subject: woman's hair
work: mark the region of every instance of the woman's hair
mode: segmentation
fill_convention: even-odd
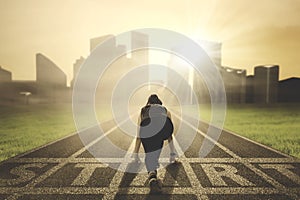
[[[156,94],[151,94],[148,99],[147,104],[147,105],[150,104],[158,104],[162,105],[162,101],[160,100]]]

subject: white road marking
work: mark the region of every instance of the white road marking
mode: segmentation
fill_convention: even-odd
[[[14,168],[9,172],[12,174],[18,176],[18,178],[10,179],[0,179],[0,186],[10,186],[15,185],[29,181],[35,177],[37,177],[36,176],[35,172],[28,169],[29,168],[42,168],[46,166],[48,164],[44,163],[31,163],[29,164],[21,165]]]
[[[77,168],[82,168],[82,171],[80,173],[73,182],[72,185],[73,186],[82,186],[86,185],[90,178],[93,174],[96,169],[99,168],[104,168],[109,166],[106,164],[101,164],[103,163],[97,164],[94,163],[90,164],[91,163],[87,164],[79,163],[74,166]]]
[[[291,158],[243,158],[239,159],[235,158],[191,158],[181,157],[177,159],[182,162],[197,163],[240,163],[241,161],[246,162],[246,161],[250,163],[272,163],[276,164],[285,163],[298,163],[300,162],[295,159]],[[105,163],[103,162],[110,163],[122,163],[126,162],[128,163],[132,162],[123,158],[21,158],[17,160],[6,161],[8,162],[6,163],[58,163],[62,162],[77,163]],[[162,163],[164,163],[169,162],[169,158],[161,158],[158,160]]]
[[[241,163],[254,172],[280,191],[285,194],[286,194],[291,197],[296,199],[297,197],[297,195],[293,193],[290,192],[290,190],[263,172],[255,167],[249,162],[247,160],[243,159],[233,152],[203,132],[196,127],[195,127],[190,123],[185,120],[181,119],[176,113],[172,113],[173,117],[174,116],[186,124],[191,128],[201,135],[207,139],[212,142],[221,149],[234,158],[235,158],[241,161],[239,162]]]
[[[27,190],[31,190],[33,188],[38,184],[43,181],[50,176],[56,172],[67,164],[69,164],[68,163],[67,159],[65,162],[62,162],[52,168],[32,181],[32,182],[23,187],[24,188]],[[117,125],[110,129],[98,138],[93,141],[89,144],[79,150],[70,156],[69,158],[75,158],[81,154],[89,148],[101,140],[114,131],[118,128],[118,125]],[[14,194],[8,197],[11,200],[16,200],[23,194],[17,193]],[[124,123],[129,120],[130,120],[130,117],[120,123],[120,125]]]
[[[227,153],[233,157],[231,158],[186,158],[183,153],[176,139],[174,139],[174,144],[179,154],[184,155],[179,160],[184,168],[192,187],[172,187],[172,194],[194,194],[200,199],[208,199],[207,195],[212,194],[218,194],[222,195],[231,194],[252,194],[256,195],[261,194],[284,194],[296,199],[299,188],[289,189],[291,188],[286,188],[270,177],[252,165],[251,163],[255,163],[259,164],[264,168],[270,168],[271,166],[284,172],[287,177],[291,177],[292,174],[287,173],[286,169],[279,168],[277,163],[300,163],[296,159],[290,158],[242,158],[212,139],[195,127],[191,126],[188,122],[183,122],[211,141],[216,143],[216,145]],[[21,158],[9,160],[8,163],[27,163],[35,165],[42,163],[57,163],[58,165],[52,168],[24,187],[0,187],[0,194],[7,194],[12,195],[7,198],[12,200],[16,199],[24,194],[93,194],[103,194],[105,199],[112,199],[117,194],[143,194],[145,195],[149,193],[149,187],[139,187],[119,188],[122,178],[123,172],[126,167],[130,162],[129,155],[130,149],[134,148],[132,143],[125,157],[126,158],[77,158],[77,156],[84,152],[85,148],[81,149],[68,158]],[[199,163],[202,165],[206,163],[212,164],[217,163],[221,163],[224,165],[227,163],[241,163],[257,174],[271,184],[276,188],[262,187],[253,187],[249,186],[245,187],[202,187],[197,177],[190,164],[191,163]],[[88,181],[83,174],[78,176],[81,181],[75,179],[73,182],[73,187],[36,187],[36,185],[46,179],[68,163],[77,163],[77,167],[85,163],[93,164],[100,167],[102,166],[101,162],[117,163],[121,163],[120,168],[122,171],[118,171],[109,185],[113,187],[76,187],[76,185],[83,185]],[[95,141],[92,142],[87,148],[93,145],[118,128],[114,127]],[[160,169],[160,178],[165,177],[165,169]],[[137,176],[137,178],[140,182],[138,185],[144,181],[143,176]],[[87,178],[91,175],[93,170],[86,170]],[[168,158],[161,158],[159,162],[168,162]]]
[[[259,166],[265,169],[274,169],[281,173],[283,175],[287,177],[295,183],[299,185],[300,185],[300,177],[289,169],[294,169],[295,167],[289,164],[281,165],[283,164],[277,165],[279,164],[260,164]]]
[[[190,182],[192,186],[195,190],[198,188],[200,188],[200,190],[205,189],[201,186],[200,182],[197,177],[194,171],[191,166],[188,162],[182,162],[182,164],[186,172]],[[184,158],[187,159],[178,142],[176,138],[177,137],[173,137],[174,144],[175,148],[179,155]],[[197,198],[201,200],[202,199],[209,199],[207,195],[203,194],[197,194]]]
[[[38,194],[99,194],[107,194],[119,192],[117,193],[121,194],[149,194],[149,187],[138,187],[120,188],[98,187],[36,187],[29,190],[23,187],[10,187],[4,188],[0,187],[0,194],[8,194],[17,193],[37,195]],[[172,190],[172,194],[176,195],[177,194],[197,194],[201,195],[218,194],[222,195],[229,194],[237,194],[241,195],[246,194],[260,195],[271,194],[281,194],[276,188],[258,187],[226,187],[204,188],[182,187],[173,187]],[[298,188],[296,188],[295,191],[296,192]]]
[[[126,169],[128,165],[128,161],[129,161],[129,163],[132,159],[130,157],[133,151],[135,143],[135,140],[133,140],[130,145],[125,156],[124,157],[125,161],[127,161],[127,162],[122,162],[119,167],[119,169],[115,174],[115,175],[112,180],[109,186],[111,188],[117,188],[119,187],[122,180],[122,178]],[[110,196],[106,195],[102,198],[105,200],[105,199],[109,199],[117,194],[117,189],[113,194],[111,193],[108,195]]]
[[[36,148],[31,149],[31,150],[20,154],[10,159],[9,158],[9,163],[12,160],[18,160],[20,158],[33,152],[41,149],[46,147],[63,140],[78,134],[78,131],[77,131],[75,132],[74,132],[59,139],[52,142],[50,142],[44,145],[40,146]],[[96,125],[82,129],[79,131],[82,132],[89,129],[94,127],[98,125],[98,124]],[[111,119],[107,120],[105,120],[101,122],[102,124],[111,121]],[[7,162],[5,161],[4,161],[2,162]]]
[[[212,163],[214,164],[201,164],[201,166],[204,171],[208,177],[213,186],[221,186],[225,187],[228,186],[226,182],[223,179],[223,177],[227,177],[239,184],[239,185],[244,186],[254,186],[256,185],[241,176],[237,174],[238,170],[234,167],[230,165],[221,164],[217,163],[218,164]],[[217,171],[216,168],[220,168],[223,170],[221,171]]]
[[[226,129],[224,129],[227,133],[233,135],[242,139],[244,139],[244,140],[257,145],[264,148],[274,152],[277,154],[281,155],[287,158],[292,158],[292,157],[277,150],[262,144],[255,141],[249,139],[245,137],[232,132]],[[293,158],[294,160],[297,158]],[[299,158],[298,161],[299,163]]]

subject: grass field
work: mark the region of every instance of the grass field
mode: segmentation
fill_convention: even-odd
[[[71,133],[75,131],[72,115],[72,110],[71,106],[61,105],[28,105],[30,106],[21,105],[19,106],[0,106],[0,154],[0,160],[3,160],[34,148],[55,140]]]
[[[73,120],[71,105],[38,105],[0,106],[0,161],[58,139],[74,132],[75,128]],[[293,156],[300,158],[300,104],[280,104],[269,106],[237,105],[228,107],[225,124],[225,128],[251,139],[259,142]],[[201,115],[203,120],[209,121],[210,114],[210,108],[206,106],[200,106]],[[102,120],[111,117],[107,112],[102,112],[97,115]]]
[[[300,158],[300,104],[284,104],[262,105],[255,105],[250,104],[246,105],[228,105],[224,127],[226,129],[273,148],[290,155]],[[211,113],[209,107],[202,105],[200,111],[203,121],[209,121]]]

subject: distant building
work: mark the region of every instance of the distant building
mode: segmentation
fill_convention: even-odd
[[[197,41],[217,67],[222,77],[228,103],[265,103],[288,102],[300,102],[300,78],[291,78],[279,81],[279,65],[263,66],[256,66],[254,69],[254,75],[246,76],[246,70],[221,66],[221,52],[222,44],[217,42],[203,41]],[[36,54],[36,81],[12,81],[12,73],[4,69],[0,65],[0,101],[7,103],[40,103],[71,102],[71,91],[67,86],[67,80],[66,75],[57,65],[44,55],[40,54]],[[112,35],[106,35],[99,37],[90,39],[90,51],[92,52],[101,43],[107,48],[101,49],[101,55],[119,55],[126,53],[126,49],[137,49],[128,55],[119,57],[111,63],[99,81],[95,98],[98,103],[105,103],[112,98],[112,92],[125,73],[136,67],[142,65],[149,64],[149,51],[143,48],[149,46],[149,40],[148,35],[138,32],[131,32],[131,39],[130,43],[117,45],[116,38]],[[207,85],[205,81],[207,77],[203,77],[203,74],[195,73],[194,69],[190,64],[179,57],[171,54],[168,64],[168,68],[162,69],[153,67],[143,76],[148,77],[148,81],[155,81],[158,85],[147,86],[146,92],[156,92],[170,102],[177,102],[176,98],[171,99],[170,93],[166,92],[169,88],[165,87],[172,84],[175,95],[182,97],[180,103],[184,104],[197,103],[192,97],[192,90],[196,94],[199,103],[210,103],[211,97]],[[73,65],[73,79],[70,85],[73,87],[75,79],[81,66],[84,62],[86,58],[80,57]],[[145,99],[143,92],[136,96],[136,101],[144,103]],[[189,52],[192,50],[174,46],[173,49],[183,53]],[[126,85],[119,96],[125,96],[132,91],[127,91]],[[174,77],[174,72],[178,73],[181,77],[184,83]],[[87,77],[86,80],[88,86],[91,81]]]
[[[41,54],[36,54],[36,81],[11,81],[11,73],[7,71],[0,68],[0,101],[4,103],[22,104],[35,103],[50,103],[66,101],[71,101],[70,96],[71,94],[69,90],[66,86],[66,75],[48,58]]]
[[[228,103],[245,103],[246,101],[246,70],[242,69],[238,69],[227,67],[220,67],[220,72],[223,79]]]
[[[67,77],[66,79],[66,74],[55,64],[48,58],[45,56],[39,53],[40,54],[36,54],[36,80],[38,84],[40,84],[50,86],[62,87],[66,87]]]
[[[219,67],[221,66],[222,48],[222,44],[223,43],[210,41],[200,40],[198,43],[208,55],[212,61],[213,61],[215,65]]]
[[[126,52],[126,49],[127,51],[126,45],[119,45],[115,48],[117,48],[116,51],[117,55],[121,54],[125,54],[123,53]]]
[[[277,65],[272,65],[270,66],[258,66],[254,68],[255,73],[254,76],[254,103],[275,103],[277,102],[278,92],[278,86],[279,70],[279,66]]]
[[[113,98],[111,97],[114,87],[122,77],[125,74],[133,68],[140,65],[148,63],[148,51],[139,51],[129,52],[129,55],[124,55],[127,49],[133,48],[137,48],[141,46],[148,46],[148,36],[142,33],[138,32],[132,32],[130,42],[126,41],[119,41],[120,44],[118,44],[114,35],[106,35],[90,39],[90,46],[91,54],[95,49],[98,54],[105,57],[106,54],[110,56],[112,55],[115,60],[112,59],[110,64],[105,71],[103,76],[99,77],[96,98],[98,103],[102,103],[108,99]],[[102,49],[98,49],[97,46],[101,44]],[[124,96],[128,91],[124,90]],[[99,58],[99,62],[101,65],[101,58]],[[87,79],[87,85],[90,83]],[[124,54],[120,57],[118,56]]]
[[[38,96],[40,100],[40,101],[47,102],[56,103],[54,102],[70,101],[71,97],[71,94],[69,89],[68,89],[66,84],[67,82],[66,74],[55,64],[48,58],[45,56],[41,54],[36,54],[36,81],[38,88]]]
[[[299,90],[300,86],[300,78],[296,78],[294,77],[292,78],[286,79],[279,82],[278,99],[279,102],[300,102],[300,94]]]
[[[0,84],[0,99],[2,102],[19,103],[28,103],[28,95],[29,97],[29,94],[31,99],[32,95],[35,96],[37,95],[37,85],[35,81],[13,81],[9,82],[5,82]],[[29,101],[32,102],[32,101],[33,100]]]
[[[187,82],[190,87],[189,88],[185,88],[181,86],[178,86],[178,92],[180,96],[185,97],[184,103],[195,103],[195,101],[192,97],[192,91],[194,91],[198,99],[198,102],[205,103],[210,103],[210,95],[205,81],[201,74],[198,74],[192,66],[187,62],[180,58],[176,55],[171,54],[168,62],[168,66],[173,70],[180,74],[181,77]],[[222,71],[221,64],[221,53],[222,43],[209,41],[200,40],[195,42],[203,49],[210,59],[214,64],[216,68]],[[183,54],[191,52],[193,50],[185,48],[181,46],[174,46],[172,50],[179,54]],[[172,78],[167,73],[167,79],[169,84],[173,83]],[[178,80],[173,80],[176,81]]]
[[[73,78],[71,82],[71,87],[73,87],[74,83],[75,80],[79,70],[82,64],[83,64],[85,60],[86,59],[81,56],[79,59],[77,59],[73,65]]]
[[[110,34],[109,35],[105,35],[103,36],[90,39],[90,52],[91,52],[100,44],[104,42],[109,39],[113,39],[111,40],[109,41],[111,42],[104,44],[108,47],[111,46],[115,47],[116,45],[115,36]]]
[[[0,66],[0,82],[8,82],[12,81],[12,74],[11,72],[4,69]]]
[[[254,75],[250,75],[246,77],[246,103],[254,103]]]
[[[149,46],[149,38],[147,34],[145,34],[138,32],[132,31],[131,34],[131,49],[137,49],[147,47]],[[141,49],[139,53],[135,56],[131,58],[135,60],[133,61],[136,62],[140,64],[148,64],[149,58],[149,53],[147,49]]]

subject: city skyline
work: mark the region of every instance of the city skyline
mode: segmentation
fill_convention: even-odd
[[[5,1],[1,0],[1,14],[0,23],[3,28],[0,34],[1,45],[0,50],[0,65],[13,73],[13,80],[35,80],[35,54],[40,53],[45,54],[59,66],[66,74],[69,83],[72,79],[73,63],[81,56],[87,57],[89,53],[89,39],[107,34],[116,34],[141,27],[152,27],[169,29],[180,32],[194,39],[201,39],[222,42],[222,65],[239,68],[246,69],[249,74],[253,74],[253,68],[258,65],[275,64],[280,66],[279,80],[291,77],[300,77],[299,58],[296,53],[300,51],[300,28],[299,15],[300,2],[291,0],[284,3],[280,1],[245,1],[241,2],[229,1],[215,1],[208,3],[204,1],[189,1],[185,3],[177,1],[167,2],[144,2],[143,8],[136,0],[126,4],[121,1],[110,2],[106,1],[46,1],[42,2],[31,0],[25,2],[17,1]]]

